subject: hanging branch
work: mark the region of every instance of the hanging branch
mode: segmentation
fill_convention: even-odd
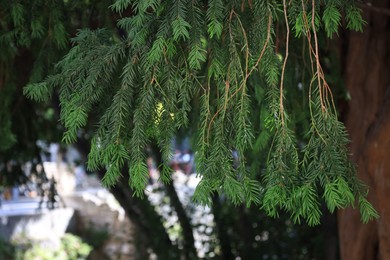
[[[316,61],[316,72],[318,84],[319,94],[321,105],[322,112],[324,112],[325,108],[323,101],[321,85],[320,68],[319,56],[318,45],[317,35],[316,31],[315,22],[315,0],[312,0],[312,15],[311,24],[312,26],[315,43],[315,54],[314,54]]]
[[[197,201],[209,205],[211,192],[222,192],[235,204],[242,203],[244,196],[250,202],[263,202],[268,213],[275,216],[279,208],[291,212],[295,222],[301,217],[316,225],[319,218],[317,195],[324,183],[331,185],[325,196],[330,209],[343,207],[352,201],[348,187],[342,181],[347,181],[354,192],[360,187],[348,175],[347,139],[344,128],[330,108],[335,108],[332,94],[319,60],[318,16],[324,11],[325,30],[328,38],[339,29],[341,13],[346,10],[347,26],[359,31],[364,23],[353,3],[347,4],[336,1],[303,0],[299,1],[283,0],[283,20],[275,23],[285,23],[285,55],[281,66],[273,49],[274,39],[281,35],[273,35],[273,14],[277,12],[280,4],[261,1],[253,1],[242,1],[240,13],[237,4],[219,0],[208,2],[208,8],[200,8],[204,1],[192,1],[192,11],[187,8],[184,0],[177,0],[178,5],[172,6],[166,1],[136,1],[132,7],[135,11],[127,17],[121,18],[118,24],[127,36],[126,40],[113,37],[114,31],[95,30],[82,30],[74,40],[75,45],[65,58],[57,65],[57,74],[46,79],[43,83],[33,84],[26,88],[25,94],[39,101],[48,98],[55,87],[60,87],[61,118],[70,129],[66,135],[70,142],[74,141],[79,129],[85,127],[89,116],[94,108],[104,115],[93,115],[100,118],[91,151],[89,164],[95,168],[102,166],[107,167],[106,180],[108,185],[116,183],[122,167],[129,164],[131,184],[136,196],[142,196],[148,175],[145,160],[145,148],[148,140],[155,139],[163,150],[163,158],[169,158],[169,140],[188,120],[201,121],[193,126],[199,133],[196,161],[200,175],[204,177],[198,187],[195,195]],[[309,86],[310,139],[304,149],[304,159],[301,163],[294,131],[288,127],[285,109],[284,83],[287,78],[287,63],[291,50],[290,31],[292,25],[305,34],[309,46],[304,50],[310,58],[312,79]],[[269,151],[275,152],[268,162],[264,188],[246,172],[244,151],[249,148],[253,137],[252,124],[250,113],[252,108],[251,100],[259,101],[255,113],[264,106],[262,93],[254,86],[248,89],[248,79],[257,69],[261,69],[255,84],[269,84],[270,111],[275,112],[275,120],[270,113],[264,125],[272,131],[277,123],[275,136]],[[240,168],[232,168],[231,147],[240,151]],[[120,12],[129,6],[128,1],[115,1],[114,9]],[[192,118],[188,115],[192,102],[201,113]],[[126,87],[117,84],[116,73],[122,72]],[[302,17],[292,17],[292,10],[299,9],[302,3]],[[185,105],[177,106],[175,100],[179,96],[184,96]],[[341,199],[338,204],[332,204],[335,191]],[[312,183],[302,186],[302,178],[306,178]],[[297,176],[301,165],[306,176]],[[161,100],[163,115],[155,104]],[[206,17],[207,29],[204,23],[198,22],[202,17]],[[338,176],[330,180],[325,179],[336,172]],[[198,81],[200,88],[187,82]],[[123,67],[126,57],[132,63]],[[312,84],[318,84],[318,93],[316,88],[312,89]],[[134,88],[134,94],[126,88]],[[301,124],[299,119],[291,123]],[[257,23],[250,22],[260,17]],[[202,88],[200,95],[194,94]],[[364,197],[365,193],[356,193]]]
[[[280,89],[280,107],[281,123],[283,127],[284,125],[284,114],[283,95],[283,88],[285,69],[289,53],[289,35],[290,31],[288,22],[287,9],[287,5],[285,0],[283,0],[284,18],[285,18],[286,28],[286,52],[283,64],[281,76]]]
[[[246,61],[245,76],[239,88],[228,98],[226,102],[230,102],[232,98],[240,92],[244,87],[249,77],[257,67],[259,64],[265,53],[267,47],[269,43],[271,34],[272,16],[271,12],[268,17],[267,34],[266,40],[261,51],[259,56],[254,64],[248,72],[249,51],[248,47],[248,43],[245,30],[237,14],[234,10],[232,10],[229,17],[229,21],[231,21],[233,13],[237,16],[240,26],[244,36],[246,49]],[[208,128],[208,136],[210,131],[211,125],[217,115],[221,112],[222,108],[219,108],[210,121]],[[230,81],[229,76],[230,67],[228,70],[227,76],[228,78],[226,82],[227,88],[227,90],[230,85]],[[231,29],[229,26],[229,31],[231,38],[232,36]],[[226,108],[226,103],[225,106]]]
[[[336,107],[334,103],[334,100],[332,92],[327,82],[326,82],[322,67],[319,60],[319,56],[317,35],[315,25],[315,0],[312,1],[312,9],[311,26],[313,30],[314,40],[315,38],[314,49],[311,40],[311,36],[308,19],[306,14],[304,0],[302,0],[303,25],[304,27],[309,47],[309,57],[311,62],[312,70],[313,74],[317,76],[318,85],[322,112],[326,111],[326,102],[329,106],[329,99],[330,99],[333,108],[336,115]],[[315,81],[311,81],[309,91],[309,106],[311,111],[311,105],[310,100],[311,102],[312,84]],[[316,70],[314,70],[314,64],[313,55],[315,60]],[[329,94],[330,98],[328,98]]]

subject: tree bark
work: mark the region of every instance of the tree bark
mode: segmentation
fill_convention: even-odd
[[[193,233],[193,228],[181,202],[180,201],[176,191],[172,182],[165,184],[167,195],[169,196],[171,204],[175,210],[178,217],[179,222],[182,228],[183,242],[183,252],[185,256],[185,259],[197,259],[197,252],[195,247],[195,243]]]
[[[223,215],[221,211],[222,211],[222,206],[220,200],[220,199],[217,193],[212,194],[212,212],[214,216],[214,220],[215,224],[216,234],[219,241],[219,244],[221,248],[221,259],[234,259],[234,254],[233,256],[229,235],[227,231],[227,225],[225,225],[225,220]]]
[[[189,219],[185,211],[181,202],[180,201],[172,181],[164,185],[165,189],[170,200],[171,205],[175,210],[180,224],[182,229],[183,243],[183,252],[186,259],[197,259],[197,252],[195,247],[195,243],[193,233],[193,228]],[[162,171],[161,166],[163,162],[161,153],[159,149],[155,143],[151,147],[157,163],[160,172]]]
[[[390,204],[387,200],[390,196],[390,161],[389,157],[390,151],[390,16],[379,12],[375,12],[371,9],[364,9],[364,18],[367,22],[363,33],[357,33],[353,32],[349,34],[344,68],[346,68],[344,75],[346,85],[351,96],[346,120],[346,124],[351,140],[352,159],[358,164],[358,177],[371,187],[368,198],[380,214],[380,218],[367,224],[361,224],[359,211],[349,208],[338,212],[340,248],[341,259],[352,260],[390,259]],[[371,5],[377,8],[390,8],[390,1],[384,0],[374,0]]]
[[[128,185],[128,182],[123,176],[114,187],[110,188],[110,191],[125,211],[128,218],[136,225],[138,230],[143,233],[138,234],[141,238],[142,241],[147,241],[158,257],[158,259],[178,259],[180,254],[178,247],[173,245],[162,223],[161,218],[150,203],[147,198],[141,199],[133,196],[132,192]]]

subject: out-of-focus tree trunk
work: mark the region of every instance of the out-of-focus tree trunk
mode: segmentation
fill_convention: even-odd
[[[162,223],[161,218],[150,203],[147,198],[141,199],[134,196],[132,191],[128,186],[128,181],[126,178],[122,177],[114,187],[110,188],[110,191],[125,211],[127,216],[137,227],[138,231],[143,232],[138,234],[141,238],[142,241],[147,242],[159,259],[178,259],[180,255],[179,250],[176,245],[173,245]]]
[[[222,205],[219,197],[216,193],[212,195],[212,210],[214,217],[216,232],[217,236],[219,240],[219,244],[221,248],[221,258],[224,259],[234,259],[234,256],[232,252],[232,248],[230,243],[230,239],[227,231],[227,227],[225,224],[225,220],[223,215],[222,214]]]
[[[333,214],[326,210],[324,210],[324,214],[322,219],[322,223],[320,229],[323,236],[324,241],[324,245],[323,259],[330,259],[328,260],[338,259],[339,253],[339,249],[337,231],[337,217]]]
[[[380,218],[367,224],[361,224],[359,212],[350,208],[340,211],[338,217],[340,248],[341,258],[345,260],[352,260],[390,259],[390,204],[388,200],[390,196],[390,16],[382,11],[390,9],[390,0],[373,0],[371,7],[363,7],[364,18],[367,22],[363,33],[350,33],[348,37],[347,48],[345,53],[344,76],[347,88],[351,96],[346,121],[346,125],[352,142],[351,144],[352,158],[358,165],[358,177],[370,186],[369,199],[380,214]]]
[[[174,209],[176,213],[182,230],[183,242],[183,253],[186,260],[191,259],[197,259],[197,252],[195,247],[195,243],[193,233],[193,228],[191,224],[190,218],[188,217],[175,189],[173,181],[165,184],[165,189],[170,200],[170,204]],[[163,170],[161,168],[163,161],[161,152],[155,143],[151,145],[151,148],[160,172]]]
[[[168,235],[161,218],[147,198],[143,198],[143,199],[133,196],[133,192],[128,185],[128,173],[123,171],[122,176],[115,186],[111,187],[110,191],[121,206],[125,211],[128,218],[135,226],[138,233],[136,239],[139,244],[141,251],[148,247],[152,249],[159,259],[179,259],[181,253],[179,248],[173,244]],[[76,146],[81,155],[86,158],[90,148],[90,145],[88,141],[84,139],[78,139]],[[144,259],[145,253],[147,252],[136,252],[140,259]],[[99,169],[98,174],[100,178],[103,178],[105,171]]]

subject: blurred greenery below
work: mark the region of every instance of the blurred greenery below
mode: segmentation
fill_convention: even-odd
[[[87,259],[88,255],[89,255],[93,248],[88,244],[83,242],[80,237],[70,234],[65,234],[62,238],[59,246],[55,249],[53,248],[51,249],[42,245],[32,242],[31,241],[27,243],[19,244],[17,242],[11,243],[0,239],[0,259],[30,260],[32,259],[37,260],[78,260]]]

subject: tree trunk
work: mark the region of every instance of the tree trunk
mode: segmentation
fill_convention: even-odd
[[[219,197],[217,193],[212,194],[212,212],[214,216],[214,220],[215,224],[216,234],[219,240],[219,244],[221,248],[221,259],[234,259],[234,257],[230,243],[230,239],[227,230],[227,225],[225,225],[225,221],[224,217],[221,212],[222,208],[221,202]]]
[[[193,233],[193,228],[191,224],[190,220],[185,211],[183,205],[180,201],[174,186],[173,181],[163,185],[165,185],[165,189],[170,200],[171,205],[176,212],[180,224],[182,229],[183,243],[183,252],[186,259],[197,259],[197,252],[195,247],[195,243]],[[152,144],[151,148],[160,172],[162,171],[161,167],[163,162],[161,153],[159,149],[156,144]]]
[[[174,245],[172,243],[162,223],[161,218],[150,203],[147,198],[141,199],[133,196],[132,192],[128,185],[128,182],[123,176],[114,187],[110,188],[110,191],[125,211],[127,216],[137,227],[140,232],[141,240],[148,242],[148,243],[158,257],[158,259],[179,259],[180,254],[178,248]]]
[[[183,252],[186,260],[193,259],[197,259],[197,252],[195,247],[195,243],[193,233],[193,228],[189,219],[185,211],[181,202],[180,201],[174,186],[172,182],[165,184],[167,194],[170,199],[171,204],[175,210],[180,224],[182,229],[183,243]]]
[[[173,245],[162,222],[162,220],[147,198],[141,199],[133,196],[133,193],[128,184],[128,177],[121,177],[115,186],[111,187],[110,191],[121,206],[125,210],[126,215],[135,226],[137,231],[139,231],[138,237],[136,238],[139,243],[144,243],[145,246],[150,246],[159,259],[179,259],[181,254],[181,253],[177,246]],[[192,228],[190,228],[191,234],[190,240],[188,238],[189,234],[183,238],[186,242],[188,239],[190,243],[191,244],[184,248],[188,251],[186,255],[187,259],[191,259],[196,257],[196,250],[194,246],[194,241],[192,233]],[[90,148],[89,143],[84,139],[78,139],[76,145],[79,152],[86,158]],[[104,177],[105,172],[101,170],[97,172],[100,178]],[[181,225],[183,225],[183,216],[181,216],[180,221]],[[175,190],[176,200],[180,203]],[[128,176],[126,172],[123,172],[122,176]],[[182,230],[188,230],[187,225]],[[188,225],[190,223],[187,217]]]
[[[390,17],[382,12],[377,12],[375,8],[385,10],[390,8],[390,0],[374,0],[370,8],[363,7],[364,18],[367,22],[363,33],[349,33],[344,67],[346,68],[344,75],[346,85],[351,96],[351,100],[349,104],[349,110],[346,117],[346,125],[352,142],[351,144],[352,158],[358,165],[358,177],[371,187],[368,198],[380,214],[380,219],[362,225],[358,211],[350,208],[340,211],[338,216],[340,247],[341,258],[347,260],[390,259],[390,204],[388,200],[390,194],[390,112]]]

